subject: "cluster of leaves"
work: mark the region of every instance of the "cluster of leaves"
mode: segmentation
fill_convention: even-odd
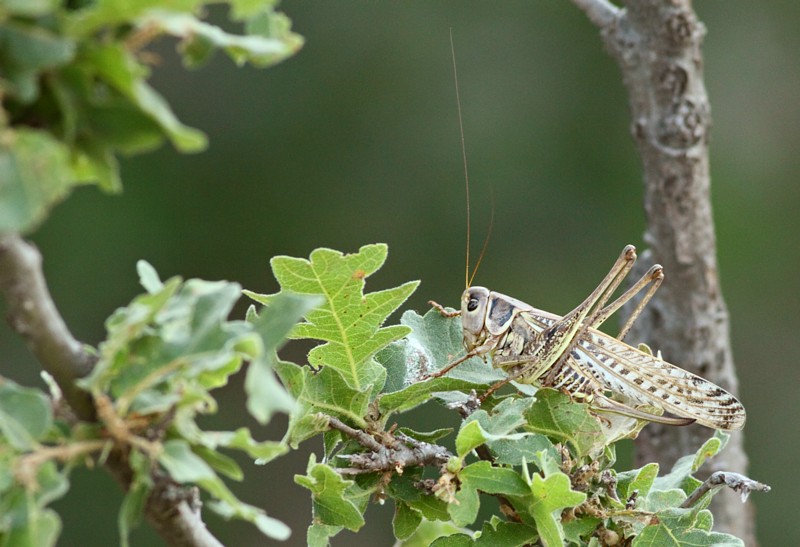
[[[121,544],[140,518],[156,474],[166,474],[177,483],[197,486],[207,493],[207,507],[224,517],[249,520],[270,538],[286,539],[290,530],[258,508],[237,500],[221,477],[242,480],[242,470],[223,450],[238,450],[265,464],[306,440],[322,434],[324,450],[321,460],[312,454],[305,473],[295,481],[312,492],[313,519],[306,538],[311,546],[322,546],[343,529],[360,530],[370,499],[395,503],[394,532],[403,545],[524,545],[538,541],[545,545],[743,545],[737,538],[711,531],[710,492],[688,509],[680,506],[701,482],[692,476],[706,460],[722,449],[726,438],[718,433],[693,455],[681,459],[670,472],[660,477],[657,463],[626,472],[615,472],[615,440],[636,434],[643,424],[627,418],[599,419],[585,407],[554,391],[518,386],[524,393],[495,394],[476,410],[471,393],[497,380],[501,375],[479,359],[469,360],[446,377],[425,379],[462,350],[459,322],[432,311],[423,316],[406,311],[399,326],[382,325],[416,288],[416,282],[365,295],[365,279],[379,269],[387,257],[386,245],[367,245],[349,256],[329,249],[316,249],[308,259],[275,257],[271,265],[282,289],[274,295],[246,294],[266,306],[258,315],[251,306],[245,322],[227,318],[241,291],[236,283],[173,279],[162,282],[148,263],[139,263],[140,280],[147,291],[107,320],[108,337],[99,347],[95,369],[80,382],[96,403],[98,423],[77,422],[59,410],[57,388],[49,399],[43,392],[2,381],[0,394],[0,540],[9,544],[54,545],[61,522],[47,504],[67,493],[69,470],[88,456],[96,458],[125,457],[134,476],[119,513]],[[231,431],[205,431],[196,423],[199,415],[217,411],[212,390],[221,386],[247,362],[247,409],[263,424],[277,412],[289,413],[288,431],[282,441],[256,441],[246,427]],[[396,426],[400,415],[432,401],[469,410],[457,433],[450,429],[423,432]],[[309,352],[309,366],[278,360],[277,349],[286,338],[323,341]],[[498,498],[503,515],[486,516],[488,495]],[[451,448],[433,444],[455,433]]]
[[[146,82],[150,71],[145,62],[155,56],[144,48],[162,34],[178,38],[178,50],[187,68],[202,65],[218,49],[222,49],[236,62],[267,66],[290,56],[302,46],[302,38],[291,32],[289,19],[274,10],[275,0],[228,0],[230,19],[243,27],[242,35],[232,34],[201,19],[209,0],[184,0],[180,2],[111,0],[3,0],[0,4],[0,91],[3,107],[0,118],[0,232],[28,232],[43,219],[47,211],[77,184],[93,183],[110,192],[121,187],[115,153],[132,154],[152,149],[168,138],[179,151],[192,152],[205,148],[206,138],[200,131],[187,127],[176,118],[166,101]]]
[[[274,295],[249,295],[267,306],[286,294],[321,295],[326,301],[292,330],[289,338],[323,340],[309,355],[311,367],[282,362],[275,369],[297,403],[292,413],[286,439],[292,446],[321,433],[325,450],[320,461],[312,454],[306,473],[295,481],[312,492],[313,516],[307,539],[310,546],[322,546],[343,529],[360,530],[370,497],[382,501],[390,497],[395,503],[394,531],[403,546],[527,545],[538,541],[545,545],[743,545],[732,536],[711,531],[710,493],[687,509],[680,505],[700,483],[692,474],[723,447],[726,437],[718,433],[695,454],[682,458],[669,473],[660,476],[657,463],[626,472],[615,471],[615,440],[636,435],[644,424],[625,417],[598,418],[586,407],[553,390],[531,391],[530,386],[518,386],[524,393],[494,394],[477,410],[468,413],[453,441],[454,451],[438,463],[391,460],[398,445],[423,451],[454,432],[448,429],[426,432],[396,427],[399,415],[434,400],[467,409],[471,390],[483,390],[501,376],[481,359],[472,359],[441,378],[424,379],[462,351],[459,321],[432,311],[422,317],[411,311],[404,313],[400,326],[381,327],[384,321],[408,296],[417,284],[409,283],[393,289],[363,294],[364,279],[376,271],[386,258],[386,246],[370,245],[349,256],[325,248],[313,252],[309,260],[285,257],[274,258],[271,265],[282,290]],[[479,517],[480,505],[487,496],[498,497],[504,516]]]
[[[81,380],[81,386],[92,394],[98,413],[98,424],[76,423],[63,414],[55,416],[50,400],[41,392],[5,381],[0,389],[0,543],[12,545],[54,545],[60,529],[60,519],[47,505],[67,492],[70,466],[58,466],[58,462],[80,463],[87,456],[127,458],[134,477],[119,512],[121,544],[126,545],[129,529],[139,521],[156,472],[168,474],[176,483],[199,486],[211,501],[205,505],[223,517],[249,520],[270,538],[287,539],[289,528],[257,508],[238,500],[220,477],[241,480],[244,472],[223,450],[240,451],[264,463],[288,451],[285,443],[274,441],[257,442],[245,426],[234,431],[202,431],[196,420],[198,415],[216,412],[216,402],[210,391],[221,386],[248,361],[247,383],[261,386],[251,391],[247,407],[259,409],[253,415],[264,424],[277,412],[289,412],[294,404],[271,372],[277,357],[276,350],[296,321],[319,301],[316,297],[289,295],[278,297],[258,317],[252,310],[247,322],[226,319],[242,290],[236,283],[173,279],[162,283],[150,265],[140,261],[138,273],[147,292],[113,314],[107,322],[108,337],[98,348],[98,361],[91,375]]]

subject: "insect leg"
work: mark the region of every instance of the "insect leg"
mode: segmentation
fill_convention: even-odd
[[[607,301],[629,272],[636,259],[635,246],[627,245],[602,281],[582,303],[543,332],[542,338],[544,342],[535,351],[537,366],[543,371],[547,370],[565,355],[569,354],[571,346],[595,323],[595,317],[602,312]],[[591,310],[595,310],[590,317]]]
[[[593,322],[590,326],[596,328],[604,322],[614,313],[620,309],[620,308],[650,284],[649,288],[626,321],[617,337],[618,339],[622,340],[631,328],[633,324],[662,283],[664,278],[663,269],[660,265],[656,264],[651,267],[646,274],[641,277],[637,282],[622,295],[613,302],[605,307],[593,318]]]
[[[627,245],[622,252],[606,276],[590,295],[577,307],[573,311],[566,315],[563,319],[574,317],[578,322],[582,322],[583,320],[593,308],[599,309],[595,315],[599,314],[610,297],[619,286],[632,268],[636,258],[635,246]],[[594,324],[593,320],[590,324]]]
[[[424,376],[421,380],[426,380],[434,378],[438,378],[442,376],[460,364],[479,354],[476,350],[471,350],[473,351],[468,352],[463,356],[450,363],[443,368],[434,373]]]
[[[660,416],[632,408],[624,404],[608,398],[604,395],[599,393],[595,393],[594,398],[590,406],[593,410],[613,413],[632,418],[670,425],[679,426],[688,425],[693,423],[697,420],[690,418],[676,418]]]
[[[451,312],[447,311],[442,305],[432,300],[427,303],[438,311],[443,317],[450,318],[460,316],[462,311],[458,310]]]
[[[608,300],[630,271],[636,259],[635,246],[627,245],[622,252],[606,276],[590,295],[581,304],[550,327],[545,331],[543,337],[545,341],[538,350],[538,365],[542,371],[549,371],[548,379],[552,379],[577,342],[582,338],[589,328],[597,324],[597,319],[602,313]]]
[[[507,384],[515,379],[520,376],[522,371],[521,370],[516,373],[511,375],[499,381],[492,385],[488,390],[478,397],[479,402],[482,403],[490,396],[495,392]]]

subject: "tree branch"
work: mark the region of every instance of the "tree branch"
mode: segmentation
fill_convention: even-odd
[[[52,301],[41,270],[41,256],[36,248],[15,235],[9,235],[0,240],[0,288],[5,294],[8,305],[7,318],[11,326],[25,341],[44,369],[54,378],[61,390],[66,401],[80,419],[91,421],[95,418],[94,408],[89,394],[77,387],[74,381],[90,373],[95,360],[71,334]]]
[[[719,471],[714,473],[687,497],[681,505],[680,508],[687,508],[693,506],[703,495],[712,490],[727,486],[734,492],[739,494],[744,502],[752,491],[758,491],[769,492],[771,488],[767,485],[753,480],[743,475],[736,473]]]
[[[62,392],[65,400],[80,420],[95,421],[97,413],[90,395],[76,386],[75,381],[89,373],[95,362],[94,357],[73,337],[56,308],[47,288],[41,268],[42,257],[36,248],[16,235],[6,235],[0,241],[0,289],[5,295],[8,306],[8,319],[11,326],[25,341],[42,366],[55,380]],[[199,497],[195,489],[188,489],[175,483],[166,475],[155,473],[153,489],[145,505],[145,515],[154,528],[169,545],[191,547],[221,547],[221,543],[207,530],[199,512]],[[105,467],[127,491],[134,477],[127,460],[127,448],[113,450],[105,462]]]
[[[720,385],[735,394],[738,386],[731,351],[728,314],[720,289],[717,271],[716,246],[710,199],[708,137],[711,121],[709,103],[703,79],[702,39],[706,30],[693,11],[690,0],[628,0],[615,17],[600,16],[602,0],[573,0],[600,29],[605,46],[619,64],[628,94],[633,121],[631,130],[643,164],[645,189],[644,200],[647,223],[645,241],[650,248],[641,264],[662,263],[666,274],[665,282],[630,333],[629,339],[644,342],[662,351],[667,359]],[[694,451],[708,436],[708,430],[697,426],[675,428],[653,423],[643,430],[637,441],[637,457],[640,462],[656,461],[668,469],[679,456]],[[743,506],[735,496],[724,493],[713,500],[717,528],[742,538],[746,545],[755,545],[754,526],[750,504]],[[733,433],[722,458],[715,459],[713,466],[746,473],[747,463],[741,432]]]
[[[365,453],[345,455],[338,457],[349,460],[354,467],[347,469],[339,469],[341,473],[354,474],[373,472],[402,471],[405,467],[418,466],[433,466],[440,467],[447,463],[452,454],[441,446],[417,440],[402,434],[391,436],[387,433],[383,444],[366,432],[352,428],[335,417],[325,416],[328,420],[329,427],[339,431],[355,440],[371,452]]]

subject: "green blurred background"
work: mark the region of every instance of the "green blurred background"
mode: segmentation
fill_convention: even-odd
[[[135,260],[148,259],[162,275],[234,280],[259,293],[277,290],[267,262],[276,254],[307,256],[314,247],[326,246],[348,252],[373,241],[389,243],[389,262],[367,284],[373,291],[416,278],[423,282],[407,306],[424,311],[428,298],[455,305],[464,284],[465,199],[448,34],[454,28],[472,188],[474,239],[484,237],[493,187],[496,213],[493,238],[477,282],[554,312],[565,313],[591,291],[626,242],[642,246],[641,171],[629,132],[627,101],[616,66],[604,52],[596,30],[569,1],[445,2],[294,1],[281,4],[307,42],[300,54],[271,70],[239,69],[221,55],[200,71],[184,72],[169,44],[163,44],[152,83],[167,97],[182,120],[207,132],[212,145],[203,155],[181,156],[169,148],[123,161],[124,194],[110,197],[90,188],[77,190],[32,237],[44,253],[46,274],[56,303],[77,337],[94,345],[104,338],[103,319],[138,293]],[[800,529],[792,519],[800,442],[797,359],[800,324],[797,287],[800,190],[800,5],[795,2],[701,1],[695,6],[709,30],[705,44],[706,78],[713,110],[712,177],[721,278],[732,321],[732,335],[748,422],[745,438],[753,477],[773,485],[772,493],[753,495],[763,546],[800,544]],[[248,481],[233,486],[242,499],[261,506],[294,529],[289,545],[303,545],[310,518],[310,498],[291,478],[305,470],[308,451],[320,448],[311,440],[299,451],[260,469],[246,463]],[[103,472],[79,471],[69,496],[55,505],[65,519],[61,545],[116,545],[116,514],[122,494]],[[0,329],[4,374],[26,384],[40,384],[37,365],[17,338]],[[339,545],[387,545],[391,543],[391,506],[369,508],[367,526],[358,534],[342,533],[334,542]],[[209,427],[236,426],[244,412],[240,379],[223,391],[220,414],[206,420]],[[208,517],[209,525],[227,545],[262,545],[266,541],[248,526]],[[280,418],[267,429],[250,424],[260,438],[279,438],[286,422]],[[158,544],[158,538],[144,525],[133,534],[134,545]],[[408,421],[431,418],[419,412]]]

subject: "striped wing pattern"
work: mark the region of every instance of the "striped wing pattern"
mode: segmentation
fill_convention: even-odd
[[[573,349],[569,357],[555,376],[552,387],[574,393],[596,390],[607,391],[639,404],[646,404],[661,408],[674,415],[695,419],[700,424],[717,429],[732,430],[741,429],[745,421],[745,409],[735,397],[720,387],[692,373],[669,363],[658,357],[632,347],[625,343],[591,327]],[[538,332],[550,326],[561,318],[534,308],[524,312],[525,321]]]

